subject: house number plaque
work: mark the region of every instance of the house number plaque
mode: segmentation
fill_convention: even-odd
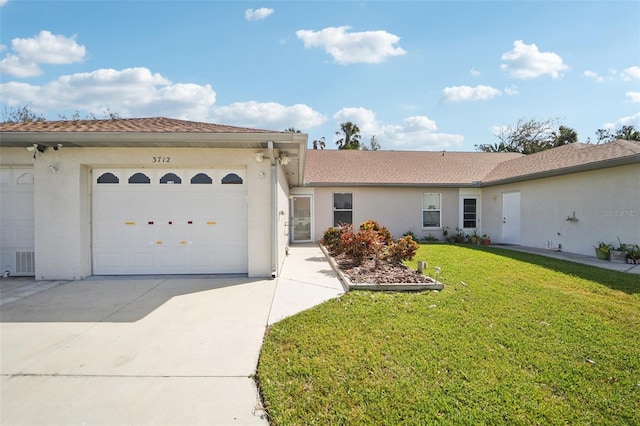
[[[171,159],[171,157],[165,156],[161,156],[157,157],[156,156],[152,157],[152,162],[155,163],[170,163]]]

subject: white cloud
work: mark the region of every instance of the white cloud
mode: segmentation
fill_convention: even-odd
[[[41,86],[15,82],[0,84],[0,91],[3,95],[3,102],[9,106],[16,106],[28,104],[37,110],[45,110],[61,112],[71,110],[85,111],[98,114],[107,108],[123,117],[132,116],[163,116],[195,120],[207,120],[211,106],[215,103],[216,95],[210,85],[200,85],[185,83],[174,84],[164,77],[145,68],[130,68],[122,70],[102,69],[91,72],[63,76]]]
[[[585,77],[593,80],[599,83],[604,81],[604,77],[603,77],[596,72],[589,70],[587,70],[583,72],[583,76],[585,76]]]
[[[376,119],[375,112],[361,107],[352,107],[350,108],[343,108],[333,115],[333,119],[338,123],[343,123],[349,121],[356,123],[362,134],[367,134],[374,135],[380,126]]]
[[[380,63],[384,61],[390,56],[398,56],[403,55],[407,52],[399,47],[393,47],[401,40],[398,36],[384,31],[348,32],[350,27],[346,26],[325,28],[319,31],[299,30],[296,33],[297,38],[303,41],[305,48],[324,48],[325,52],[332,56],[336,62],[343,65],[355,63]]]
[[[37,64],[31,61],[26,61],[13,54],[7,54],[0,62],[0,72],[17,77],[21,78],[38,76],[42,74],[42,71]]]
[[[501,60],[510,62],[506,64],[501,64],[501,68],[507,72],[513,77],[522,79],[533,78],[548,74],[555,79],[559,77],[561,72],[571,69],[563,62],[561,57],[555,53],[551,52],[540,52],[535,44],[527,45],[520,40],[515,40],[513,49],[503,54]]]
[[[54,35],[48,31],[41,31],[36,37],[27,39],[13,39],[11,43],[13,49],[21,58],[44,64],[65,64],[82,61],[86,53],[85,47],[77,44],[75,35],[69,38],[61,35]]]
[[[460,146],[464,139],[462,135],[439,133],[436,122],[425,116],[414,116],[405,118],[401,124],[386,124],[377,120],[374,112],[364,108],[343,108],[332,117],[336,120],[336,128],[339,128],[339,124],[348,121],[357,124],[361,132],[361,142],[367,144],[374,134],[384,150],[431,150],[454,149]]]
[[[322,124],[326,121],[326,117],[304,104],[296,104],[291,106],[287,106],[272,102],[264,103],[253,101],[247,102],[238,102],[226,106],[214,107],[209,118],[215,122],[246,127],[273,130],[282,130],[292,127],[299,129],[304,132],[308,129]]]
[[[640,66],[633,66],[628,68],[627,68],[622,71],[621,74],[622,79],[626,81],[633,80],[640,80]]]
[[[514,84],[513,84],[509,87],[505,87],[504,89],[504,93],[510,96],[516,95],[520,94],[519,93],[517,86]]]
[[[251,21],[264,20],[269,16],[274,13],[274,10],[269,8],[260,8],[258,9],[249,9],[245,10],[245,18],[247,21]]]
[[[446,87],[442,92],[443,100],[451,102],[457,102],[481,100],[489,100],[502,94],[501,91],[492,87],[484,85],[479,85],[475,87],[463,86]]]
[[[8,1],[9,0],[0,0],[0,7],[4,6]]]
[[[637,113],[630,116],[623,117],[617,120],[617,123],[621,126],[627,125],[631,125],[635,127],[636,129],[640,128],[640,112]]]
[[[619,119],[615,122],[609,122],[603,124],[602,128],[609,130],[613,130],[629,125],[633,126],[637,129],[640,128],[640,112],[637,113],[630,116],[626,116]]]
[[[9,53],[0,62],[0,71],[7,74],[18,77],[29,77],[41,75],[42,71],[37,64],[67,64],[82,61],[86,54],[86,48],[76,42],[76,36],[68,37],[61,35],[55,35],[48,31],[42,31],[34,37],[25,39],[16,38],[11,41],[13,53]]]
[[[640,103],[640,92],[634,91],[630,91],[625,94],[628,99],[629,102],[634,103]]]
[[[470,70],[470,74],[474,77],[477,77],[481,75],[481,74],[477,69],[476,71],[475,67]]]

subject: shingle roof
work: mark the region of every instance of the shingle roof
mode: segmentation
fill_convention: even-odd
[[[623,140],[618,140],[613,142],[597,145],[578,143],[574,143],[556,148],[543,151],[523,157],[514,159],[500,163],[493,171],[484,177],[483,183],[493,183],[520,178],[527,178],[552,174],[566,173],[572,171],[591,169],[605,166],[615,160],[619,161],[640,162],[640,143]]]
[[[188,121],[159,117],[152,118],[138,118],[122,119],[92,120],[49,121],[18,123],[0,123],[0,132],[116,132],[165,133],[282,133],[280,132],[223,125]]]
[[[477,185],[482,186],[599,168],[620,164],[640,163],[640,143],[629,141],[620,140],[600,145],[576,143],[525,156],[517,153],[450,152],[388,151],[311,150],[307,152],[307,160],[304,179],[305,185],[314,186],[374,186],[378,185],[397,186],[466,186]]]
[[[339,185],[385,185],[394,186],[439,185],[470,185],[475,181],[480,181],[501,162],[519,158],[522,154],[512,153],[452,152],[395,151],[312,150],[308,150],[304,181],[308,185],[334,186]]]

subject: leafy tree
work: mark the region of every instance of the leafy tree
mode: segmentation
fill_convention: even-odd
[[[2,115],[3,117],[3,122],[40,122],[47,121],[43,114],[36,114],[28,104],[22,107],[13,107],[7,108],[6,106]],[[58,117],[62,120],[72,121],[83,120],[94,120],[98,119],[94,113],[89,113],[85,116],[83,118],[77,109],[70,117],[59,113]],[[109,119],[114,120],[122,118],[117,112],[113,112],[108,107],[107,110],[103,111],[104,119]]]
[[[326,147],[325,138],[324,136],[319,139],[312,142],[314,151],[315,150],[320,149],[322,150]]]
[[[4,111],[2,114],[3,122],[8,123],[31,122],[41,122],[46,120],[43,114],[39,114],[35,113],[29,105],[26,105],[22,107],[11,107],[7,108],[6,105]]]
[[[509,126],[501,129],[500,133],[496,135],[499,140],[497,143],[476,145],[477,150],[485,152],[515,152],[525,154],[530,154],[577,141],[577,133],[572,129],[565,126],[559,126],[557,117],[543,121],[535,119],[526,120],[521,118],[514,127]]]
[[[371,135],[370,141],[369,145],[365,144],[362,147],[363,150],[370,150],[374,151],[382,149],[381,148],[381,146],[377,139],[375,135]]]
[[[624,140],[639,141],[640,143],[640,131],[635,129],[634,126],[623,126],[614,133],[609,129],[599,129],[595,132],[597,137],[597,144],[611,142],[620,139]]]
[[[286,129],[285,132],[296,133],[301,133],[301,131],[300,130],[293,127],[290,127]]]
[[[578,136],[576,132],[572,129],[566,126],[560,125],[557,131],[552,131],[553,141],[553,146],[555,147],[573,143],[578,141]]]
[[[336,143],[338,149],[355,150],[360,150],[360,130],[357,125],[351,122],[345,122],[340,125],[341,130],[335,133],[338,136],[342,136]]]

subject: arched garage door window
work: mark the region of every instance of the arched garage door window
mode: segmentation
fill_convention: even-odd
[[[191,184],[212,184],[213,182],[212,178],[208,175],[204,173],[198,173],[198,174],[191,178]]]
[[[102,175],[98,177],[97,182],[99,184],[118,184],[119,182],[119,178],[112,173],[108,172],[102,174]]]
[[[160,184],[181,184],[181,178],[175,174],[173,173],[166,173],[160,180]]]
[[[139,172],[134,174],[129,178],[128,183],[131,184],[150,184],[150,178],[146,175],[143,173]]]
[[[225,184],[242,184],[243,182],[242,178],[236,174],[234,173],[230,173],[223,177],[220,183]]]

